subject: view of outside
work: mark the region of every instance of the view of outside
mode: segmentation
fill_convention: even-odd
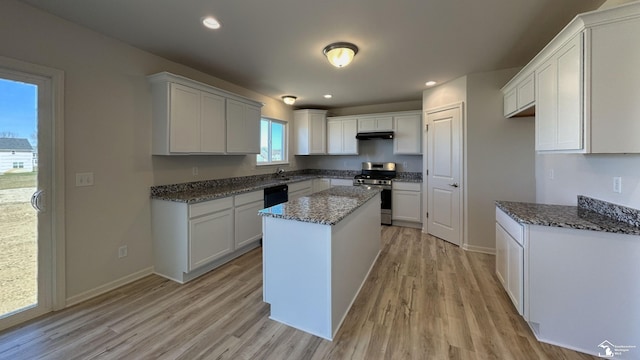
[[[261,119],[261,138],[260,148],[261,152],[257,156],[257,162],[260,163],[281,162],[286,161],[285,145],[285,123],[274,120],[266,119]]]
[[[0,316],[37,303],[37,224],[36,213],[30,203],[31,195],[36,191],[37,171],[37,86],[8,80],[0,79],[0,290]]]

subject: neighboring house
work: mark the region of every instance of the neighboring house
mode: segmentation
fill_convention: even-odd
[[[28,140],[23,138],[0,138],[0,174],[15,172],[30,172],[34,170],[34,151]]]

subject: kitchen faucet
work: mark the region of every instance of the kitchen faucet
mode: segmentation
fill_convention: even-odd
[[[286,171],[282,168],[278,167],[276,171],[276,175],[280,175],[284,177],[283,173]]]

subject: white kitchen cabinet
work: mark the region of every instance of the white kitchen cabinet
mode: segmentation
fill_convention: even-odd
[[[358,131],[361,132],[393,131],[393,117],[386,115],[380,115],[368,116],[364,115],[362,116],[358,116]]]
[[[153,118],[152,139],[152,155],[187,155],[239,153],[257,153],[259,149],[259,135],[260,103],[193,80],[166,72],[148,76],[151,85]]]
[[[358,119],[356,118],[327,118],[327,153],[331,155],[358,155],[358,140],[356,139]]]
[[[331,187],[338,186],[353,186],[353,179],[330,179],[330,185]]]
[[[496,274],[519,314],[523,316],[524,310],[524,237],[523,226],[512,219],[501,210],[496,207]]]
[[[262,190],[234,196],[234,212],[235,234],[235,248],[238,249],[262,238],[262,220],[258,213],[258,211],[264,208],[264,191]]]
[[[316,110],[307,109],[303,110],[295,110],[294,112],[295,144],[295,155],[303,155],[326,154],[326,134],[327,130],[326,123],[326,110]]]
[[[422,223],[421,210],[421,183],[414,183],[394,181],[392,187],[392,219],[395,225],[398,222],[406,222],[415,223],[417,228]],[[406,225],[404,224],[398,223],[398,225]]]
[[[536,150],[542,152],[587,153],[640,153],[640,144],[637,140],[637,135],[640,130],[640,122],[635,120],[640,112],[640,74],[637,70],[637,65],[640,61],[640,47],[634,45],[640,42],[640,3],[633,2],[620,6],[578,15],[528,64],[502,89],[505,97],[505,113],[510,113],[513,108],[518,108],[519,95],[512,90],[531,73],[535,73],[535,109],[536,135]]]
[[[583,102],[582,84],[583,78],[583,47],[582,34],[580,33],[574,36],[538,68],[536,72],[537,93],[536,112],[536,151],[543,151],[579,151],[584,149],[583,142],[584,137],[583,130],[583,114],[582,110]]]
[[[393,116],[394,126],[394,131],[393,148],[394,154],[407,154],[420,155],[422,152],[422,143],[421,139],[422,131],[422,119],[421,112],[416,112]]]
[[[300,197],[309,195],[313,193],[313,184],[312,180],[307,180],[305,181],[297,182],[288,184],[288,196],[289,200],[295,199]]]
[[[153,153],[158,155],[202,153],[221,154],[225,152],[225,139],[224,134],[225,122],[225,111],[224,98],[220,96],[179,84],[166,82],[154,84],[152,88],[154,100],[153,110],[154,116]]]
[[[535,81],[534,72],[521,75],[513,82],[508,83],[503,89],[504,97],[504,117],[523,116],[530,116],[534,113],[531,109],[535,104]]]
[[[312,182],[312,189],[313,193],[314,193],[328,189],[332,186],[331,185],[330,179],[320,178],[318,179],[313,179]]]
[[[223,256],[232,252],[234,248],[233,239],[233,212],[231,207],[221,210],[195,218],[189,220],[188,253],[188,270],[189,272],[216,260]]]
[[[260,108],[256,106],[232,99],[226,99],[227,113],[226,119],[227,129],[227,153],[234,154],[258,154],[260,151]]]

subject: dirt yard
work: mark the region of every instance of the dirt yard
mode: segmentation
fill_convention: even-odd
[[[37,273],[36,214],[30,204],[30,198],[36,187],[14,188],[18,186],[30,185],[25,176],[19,181],[8,181],[3,174],[0,178],[0,315],[17,310],[35,303],[37,291]],[[35,175],[31,175],[31,181],[35,184]]]

